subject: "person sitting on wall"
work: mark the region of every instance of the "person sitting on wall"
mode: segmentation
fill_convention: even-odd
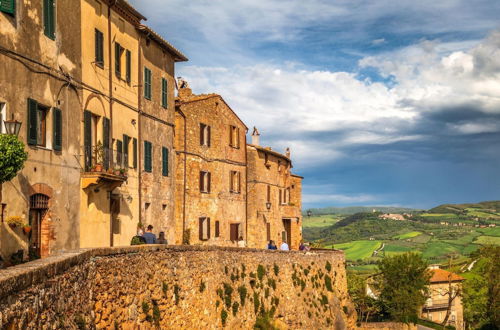
[[[309,251],[309,248],[302,240],[299,246],[299,250],[302,251]]]
[[[277,247],[274,241],[272,240],[270,240],[268,244],[267,249],[272,250],[277,250]]]
[[[168,243],[165,237],[165,233],[164,232],[160,232],[159,235],[159,237],[156,241],[157,244],[168,244]]]
[[[288,251],[290,250],[288,245],[286,241],[283,241],[282,245],[280,246],[280,250],[284,251]]]
[[[156,235],[152,232],[153,228],[153,226],[152,225],[148,225],[147,230],[143,235],[146,241],[146,244],[155,244],[156,242]]]
[[[241,248],[246,246],[245,242],[242,236],[240,236],[237,243],[239,245],[237,246]]]

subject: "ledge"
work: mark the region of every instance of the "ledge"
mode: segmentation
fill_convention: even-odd
[[[85,249],[74,250],[51,256],[8,268],[0,271],[0,301],[12,294],[37,284],[62,273],[74,266],[82,264],[94,258],[139,253],[160,251],[179,252],[225,252],[246,253],[292,255],[333,255],[344,256],[343,251],[333,250],[289,251],[269,250],[263,249],[194,245],[156,245],[142,245]]]

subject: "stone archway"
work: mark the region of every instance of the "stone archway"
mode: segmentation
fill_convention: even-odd
[[[30,252],[37,255],[42,258],[49,256],[50,252],[51,243],[55,240],[53,227],[51,219],[51,209],[53,202],[53,189],[47,185],[42,183],[39,183],[32,185],[31,194],[29,200],[29,222],[32,228],[32,232],[30,234]]]

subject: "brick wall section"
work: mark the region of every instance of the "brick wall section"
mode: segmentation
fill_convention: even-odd
[[[176,161],[176,198],[175,215],[178,235],[176,241],[177,245],[182,242],[183,225],[190,233],[190,243],[195,244],[228,246],[233,246],[237,243],[230,240],[230,224],[239,224],[239,235],[246,237],[246,160],[245,141],[246,127],[218,94],[200,95],[193,95],[189,88],[180,88],[176,106],[176,128],[175,147],[177,156]],[[210,239],[199,241],[199,217],[210,217]],[[205,193],[200,192],[200,171],[210,171],[210,193]],[[200,123],[210,126],[210,146],[200,144]],[[230,191],[230,171],[240,172],[240,188],[238,193]],[[230,125],[239,128],[239,148],[235,148],[229,145]],[[220,237],[215,237],[215,221],[219,221]]]
[[[25,328],[40,328],[44,326],[75,327],[84,323],[89,328],[111,328],[115,326],[124,329],[161,327],[166,329],[181,328],[222,328],[223,310],[227,312],[225,328],[252,329],[255,322],[255,301],[259,302],[258,311],[263,304],[265,311],[275,310],[274,324],[285,328],[319,328],[354,329],[356,316],[347,295],[343,252],[317,252],[309,253],[272,251],[203,246],[136,246],[123,248],[107,248],[83,251],[45,259],[8,269],[0,272],[0,327]],[[241,299],[242,286],[246,289],[244,305]]]

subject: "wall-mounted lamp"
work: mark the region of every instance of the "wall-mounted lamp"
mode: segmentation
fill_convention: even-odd
[[[272,205],[270,202],[267,202],[266,205],[267,210],[270,210]]]
[[[130,203],[131,203],[133,199],[131,195],[128,195],[126,198],[127,202]]]
[[[132,125],[136,125],[137,122],[136,119],[132,119],[131,121]]]
[[[6,130],[6,134],[18,136],[22,123],[16,120],[14,120],[14,114],[12,114],[12,119],[10,120],[5,120],[4,123]]]

